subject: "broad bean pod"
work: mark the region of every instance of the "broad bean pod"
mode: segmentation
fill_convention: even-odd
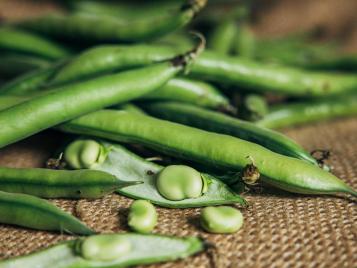
[[[61,59],[70,55],[70,52],[66,49],[55,43],[35,34],[23,31],[18,29],[4,28],[0,28],[0,51],[7,51],[27,54],[32,55],[51,60]]]
[[[221,113],[206,110],[201,108],[186,104],[171,102],[156,102],[154,103],[145,104],[144,108],[150,113],[160,118],[199,128],[204,130],[216,132],[233,136],[262,145],[272,151],[285,155],[301,159],[313,164],[317,164],[316,160],[298,144],[283,134],[265,128],[257,127],[255,124],[225,115]]]
[[[195,61],[191,68],[191,73],[193,77],[228,85],[238,88],[244,87],[244,88],[259,92],[272,92],[284,95],[300,97],[317,97],[338,94],[353,91],[357,86],[357,77],[351,74],[320,72],[313,72],[297,68],[278,65],[273,65],[252,60],[241,57],[233,57],[219,54],[212,51],[206,50]],[[140,45],[136,46],[120,46],[97,50],[94,48],[87,55],[83,54],[76,59],[75,61],[64,67],[63,72],[66,70],[68,76],[77,77],[87,76],[136,65],[144,65],[163,58],[169,54],[174,54],[178,52],[179,48],[148,45]],[[85,63],[91,64],[91,67],[86,67]],[[120,59],[116,61],[112,61],[113,58]],[[131,52],[136,50],[136,54]],[[90,53],[90,57],[86,56]],[[155,51],[151,53],[148,51]],[[58,75],[60,76],[61,70]]]
[[[174,13],[168,12],[163,16],[156,16],[145,19],[129,20],[124,22],[114,17],[103,15],[95,15],[87,13],[78,14],[62,15],[58,14],[45,16],[26,20],[18,23],[15,25],[37,32],[59,38],[87,40],[93,42],[115,42],[119,41],[126,42],[133,42],[142,41],[159,37],[180,28],[189,23],[192,19],[206,4],[206,0],[195,0],[193,1],[187,1]]]
[[[207,83],[189,79],[177,78],[173,78],[164,85],[156,90],[149,93],[141,97],[140,99],[149,100],[167,100],[180,101],[214,109],[218,109],[224,111],[230,111],[234,109],[229,103],[228,98],[221,93],[213,86]],[[54,72],[50,71],[44,72],[37,72],[34,74],[9,82],[2,87],[0,87],[0,98],[8,98],[9,96],[4,95],[17,95],[21,98],[26,98],[30,99],[31,96],[45,93],[46,91],[45,84],[46,86],[46,81],[50,76]],[[9,102],[8,106],[11,106]]]
[[[96,233],[93,231],[83,223],[73,216],[63,211],[51,203],[47,201],[34,196],[16,193],[9,193],[0,191],[0,222],[3,223],[16,225],[39,230],[58,231],[71,234],[88,235]]]
[[[165,15],[168,12],[177,10],[182,5],[182,1],[162,1],[155,3],[155,5],[149,2],[143,2],[139,5],[134,2],[119,2],[87,1],[70,1],[68,4],[72,12],[79,13],[89,13],[91,14],[113,16],[120,20],[126,21],[130,20],[134,20],[138,18],[152,18],[152,17]]]
[[[269,113],[260,120],[255,122],[256,125],[269,128],[279,128],[298,125],[346,116],[357,115],[357,94],[350,94],[352,95],[341,96],[330,98],[324,98],[313,101],[308,101],[282,105],[272,106]]]
[[[110,174],[105,172],[92,170],[55,170],[35,168],[20,168],[22,169],[12,168],[0,167],[0,191],[15,193],[20,193],[32,195],[45,198],[99,198],[105,195],[113,192],[120,188],[136,184],[136,182],[128,182],[122,181]]]
[[[204,250],[204,245],[201,239],[193,237],[185,237],[181,238],[170,236],[127,233],[121,234],[105,234],[88,237],[88,240],[84,239],[79,239],[62,242],[58,244],[25,256],[22,256],[0,261],[0,268],[21,268],[25,267],[32,268],[34,267],[39,268],[97,268],[124,267],[154,263],[170,261],[185,258]],[[87,250],[80,247],[87,242],[91,242],[91,247],[98,245],[99,254],[105,257],[113,252],[118,243],[113,243],[113,239],[117,240],[126,241],[130,246],[130,250],[125,250],[127,254],[117,254],[116,258],[112,258],[106,260],[100,257],[96,258],[92,254],[88,257],[86,253]],[[104,248],[106,252],[103,252]]]
[[[212,32],[210,33],[210,37],[208,41],[208,47],[217,52],[218,53],[224,54],[228,54],[231,52],[234,42],[235,37],[238,31],[237,24],[237,23],[234,18],[229,18],[224,20],[213,28]]]
[[[162,86],[182,70],[184,65],[191,60],[192,53],[189,57],[179,57],[169,61],[155,64],[142,68],[138,69],[105,76],[91,80],[61,87],[47,93],[4,110],[0,112],[0,125],[2,126],[0,134],[0,148],[34,134],[48,128],[89,112],[130,100],[135,99],[148,93]]]
[[[235,137],[206,131],[144,115],[123,111],[101,110],[70,121],[58,128],[67,132],[97,136],[122,142],[132,142],[144,145],[161,152],[181,158],[196,161],[203,164],[231,171],[240,170],[251,164],[252,160],[262,176],[261,181],[287,191],[306,194],[327,194],[346,193],[356,196],[357,192],[332,174],[323,170],[316,166],[301,160],[275,153],[261,146]]]
[[[242,205],[246,205],[246,201],[240,196],[232,191],[228,186],[213,176],[205,173],[201,173],[207,182],[208,187],[204,194],[196,198],[190,198],[177,201],[172,201],[165,198],[158,192],[156,184],[157,175],[164,167],[148,161],[129,151],[122,146],[118,144],[106,141],[98,140],[99,144],[104,147],[104,151],[108,151],[104,162],[98,165],[93,166],[92,169],[104,171],[112,174],[119,178],[121,178],[127,182],[133,182],[140,181],[144,183],[125,188],[117,189],[118,193],[131,198],[148,200],[153,203],[163,207],[174,208],[179,208],[198,207],[210,205],[217,205],[238,203]],[[78,154],[80,154],[84,151],[79,151]]]

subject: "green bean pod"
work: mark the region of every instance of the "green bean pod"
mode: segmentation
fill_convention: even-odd
[[[243,169],[253,161],[255,166],[262,175],[262,181],[281,189],[296,193],[311,194],[326,194],[347,193],[357,196],[356,192],[341,180],[316,166],[301,160],[275,153],[259,145],[230,136],[201,130],[144,115],[123,111],[101,110],[70,121],[59,128],[63,131],[96,136],[123,142],[132,142],[141,144],[170,155],[199,162],[210,166],[233,171]]]
[[[333,98],[327,98],[314,101],[293,103],[294,104],[287,104],[276,106],[277,107],[272,106],[270,112],[260,120],[254,123],[260,126],[271,128],[279,128],[298,125],[330,119],[339,117],[357,115],[357,94],[350,94],[352,95],[341,96]]]
[[[104,171],[123,179],[126,182],[135,182],[140,181],[143,183],[129,187],[117,189],[118,193],[131,198],[148,200],[153,203],[163,207],[174,208],[200,207],[210,205],[233,204],[238,203],[246,206],[246,201],[218,179],[211,175],[204,173],[202,175],[208,183],[207,191],[202,195],[196,198],[189,198],[178,201],[172,201],[165,198],[158,192],[156,185],[157,175],[164,167],[148,161],[129,151],[120,145],[112,142],[98,140],[96,141],[104,147],[104,151],[109,151],[102,163],[92,166],[92,169]],[[79,158],[81,158],[84,151],[82,150],[77,152]],[[71,162],[66,163],[71,167]],[[64,150],[66,154],[67,149]]]
[[[212,32],[208,41],[208,45],[212,50],[222,54],[229,54],[233,46],[235,37],[238,31],[235,19],[230,18],[228,19],[223,21],[214,27]]]
[[[115,71],[147,65],[157,62],[172,58],[176,55],[185,51],[180,49],[176,49],[169,47],[161,46],[139,45],[132,46],[126,45],[121,46],[115,45],[101,45],[90,49],[89,49],[79,54],[58,70],[51,81],[51,84],[56,85],[90,78],[94,76],[111,73]]]
[[[239,55],[240,57],[249,58],[253,58],[256,49],[255,46],[256,42],[254,34],[248,25],[244,24],[241,24],[238,28],[238,32],[234,41],[234,45],[233,49],[235,54]]]
[[[55,170],[35,168],[20,168],[22,169],[12,168],[0,167],[0,191],[15,193],[20,193],[32,195],[45,198],[99,198],[105,195],[113,192],[120,188],[137,184],[134,182],[128,182],[122,181],[112,175],[105,172],[92,170]]]
[[[170,236],[127,233],[120,234],[107,234],[91,236],[86,239],[79,239],[62,242],[58,244],[27,255],[0,261],[0,268],[21,268],[26,267],[30,268],[34,267],[39,268],[101,268],[124,267],[171,261],[182,259],[197,253],[204,249],[204,245],[201,239],[194,237],[184,237],[182,238]],[[116,249],[117,243],[112,243],[114,239],[127,242],[131,247],[126,253],[109,259],[102,258],[86,254],[87,249],[81,247],[86,243],[90,243],[92,247],[98,246],[98,253],[105,257],[118,249]]]
[[[86,40],[94,42],[133,42],[142,41],[159,37],[187,25],[193,18],[206,4],[206,0],[196,0],[192,1],[186,1],[175,13],[171,12],[166,12],[164,16],[156,16],[145,19],[129,20],[125,22],[110,16],[102,15],[95,15],[87,13],[66,15],[51,15],[30,19],[17,23],[17,26],[54,37],[60,38]]]
[[[73,216],[63,211],[48,201],[29,195],[14,193],[0,192],[0,222],[3,223],[16,225],[39,230],[57,231],[64,232],[71,234],[88,235],[96,233],[93,231],[83,223]]]
[[[280,65],[273,65],[252,60],[241,57],[232,57],[224,55],[207,50],[200,55],[192,66],[190,72],[194,77],[210,81],[233,86],[238,89],[242,87],[259,92],[272,92],[284,95],[302,97],[308,96],[313,97],[317,97],[344,93],[352,91],[357,87],[357,76],[350,74],[319,72],[313,72],[292,67],[288,67]],[[58,78],[62,72],[66,72],[65,78],[69,77],[76,78],[83,77],[128,67],[135,65],[144,65],[164,58],[169,54],[176,54],[179,49],[171,47],[167,47],[148,45],[140,45],[136,46],[124,46],[108,47],[100,50],[93,49],[89,54],[83,54],[74,61],[65,67],[58,74]],[[90,63],[90,67],[86,66]]]
[[[8,51],[27,54],[30,55],[38,56],[42,58],[53,60],[60,59],[66,57],[70,55],[69,51],[58,45],[42,37],[35,34],[26,32],[18,29],[4,28],[0,29],[0,50],[4,51]]]
[[[0,135],[0,148],[27,137],[47,128],[51,127],[86,113],[109,106],[135,99],[148,93],[162,86],[182,70],[184,65],[191,60],[190,58],[184,59],[180,57],[178,62],[177,58],[171,61],[154,64],[143,68],[105,76],[91,80],[61,87],[47,93],[14,106],[0,112],[0,124],[2,127]]]
[[[313,164],[317,164],[315,159],[295,142],[283,134],[267,129],[259,127],[252,123],[228,116],[221,113],[210,111],[197,107],[186,104],[170,102],[147,103],[144,107],[148,112],[160,118],[199,128],[209,131],[230,135],[259,144],[274,152],[304,160]]]
[[[160,16],[170,11],[174,11],[179,8],[183,1],[163,1],[157,2],[153,5],[152,3],[148,2],[143,2],[139,5],[134,2],[117,2],[90,1],[71,1],[68,3],[72,11],[76,13],[87,13],[99,15],[104,15],[116,17],[117,19],[125,21],[132,20],[139,18],[151,18],[155,16]]]
[[[272,92],[285,95],[301,97],[306,96],[316,97],[339,94],[353,91],[357,86],[357,76],[350,74],[314,72],[304,70],[292,67],[266,64],[239,57],[219,56],[215,53],[206,50],[197,60],[192,67],[192,76],[199,77],[214,82],[227,84],[228,85],[239,86],[259,92]]]
[[[230,105],[227,97],[222,94],[213,86],[207,83],[190,79],[174,78],[169,81],[163,86],[141,97],[140,99],[149,100],[169,100],[185,102],[208,108],[224,110],[229,110],[233,109]],[[16,96],[12,95],[18,95],[19,99],[30,99],[32,95],[44,94],[46,90],[46,80],[50,77],[53,72],[49,70],[37,72],[32,75],[27,75],[18,79],[16,79],[6,84],[2,87],[0,87],[0,108],[3,101],[2,98],[10,98],[10,94],[14,103],[15,103]],[[10,107],[12,103],[8,103],[8,107]]]
[[[207,83],[188,79],[174,78],[169,81],[169,82],[159,89],[149,93],[143,97],[143,99],[152,100],[171,100],[194,104],[195,105],[214,109],[218,109],[227,110],[232,109],[229,103],[229,99],[222,94],[213,86]]]

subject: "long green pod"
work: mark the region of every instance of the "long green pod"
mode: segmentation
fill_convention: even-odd
[[[357,94],[353,94],[349,95],[330,98],[326,98],[313,101],[288,104],[273,106],[271,107],[271,111],[262,119],[256,122],[257,125],[269,128],[279,128],[298,125],[330,119],[346,116],[350,116],[357,115]]]
[[[18,29],[6,28],[0,28],[0,50],[4,51],[8,51],[38,56],[43,58],[52,60],[59,59],[66,57],[70,55],[69,51],[55,43],[50,41],[43,37],[37,35],[33,33],[26,32]]]
[[[62,15],[58,14],[45,16],[26,20],[15,25],[34,31],[54,37],[61,38],[86,40],[94,42],[133,42],[142,41],[159,37],[178,29],[189,23],[193,18],[206,4],[206,0],[195,0],[193,1],[187,1],[179,8],[174,12],[165,12],[165,15],[152,17],[145,19],[129,20],[125,22],[110,16],[89,14],[89,13]]]
[[[199,81],[190,79],[174,78],[169,81],[164,85],[156,90],[149,93],[139,99],[156,100],[164,100],[179,101],[189,103],[208,108],[226,110],[232,109],[229,103],[229,99],[217,90],[213,85]],[[36,73],[33,76],[29,75],[25,77],[12,81],[0,88],[0,108],[3,101],[2,98],[10,98],[9,95],[17,95],[21,98],[30,98],[30,94],[43,94],[46,90],[46,82],[54,71],[49,70]],[[9,102],[8,107],[12,106]],[[15,100],[16,96],[12,99]]]
[[[96,233],[83,223],[73,216],[63,211],[51,203],[47,201],[34,196],[16,193],[0,192],[0,222],[3,223],[16,225],[39,230],[58,231],[72,234],[89,235]]]
[[[195,105],[215,109],[230,109],[229,99],[221,93],[213,86],[207,83],[195,80],[189,79],[176,78],[172,79],[162,87],[145,95],[142,99],[155,100],[171,100],[194,104]]]
[[[78,13],[85,13],[105,15],[116,17],[117,19],[125,21],[132,20],[139,18],[149,18],[155,16],[160,16],[170,11],[174,11],[178,9],[182,5],[182,1],[160,1],[153,4],[149,2],[141,2],[139,6],[136,2],[122,2],[124,1],[109,2],[99,1],[88,0],[84,1],[69,1],[68,5],[73,12]]]
[[[234,44],[234,40],[238,32],[237,23],[234,18],[228,18],[215,26],[212,31],[208,40],[208,47],[212,49],[212,50],[222,54],[229,54]]]
[[[118,193],[131,198],[148,200],[155,204],[165,207],[174,208],[179,208],[198,207],[210,205],[232,204],[237,203],[244,205],[246,204],[245,200],[220,181],[213,176],[208,174],[202,174],[208,182],[208,187],[206,192],[201,196],[197,198],[190,198],[178,201],[172,201],[165,198],[157,191],[156,182],[157,175],[164,167],[148,161],[129,151],[122,146],[118,144],[106,141],[98,140],[97,142],[103,146],[104,151],[108,151],[104,161],[100,164],[93,166],[92,169],[104,171],[112,174],[126,182],[135,182],[140,181],[144,183],[136,185],[130,187],[117,189]],[[78,151],[77,154],[83,154],[83,151]]]
[[[252,123],[228,116],[224,114],[207,110],[201,108],[186,104],[171,102],[158,102],[156,103],[149,103],[144,106],[147,111],[157,117],[172,121],[206,130],[234,136],[249,141],[262,145],[272,151],[285,155],[301,159],[314,164],[317,164],[316,160],[298,144],[286,136],[280,133],[264,128],[258,127],[253,123]]]
[[[129,183],[120,180],[115,176],[105,172],[92,170],[55,170],[36,168],[20,168],[22,169],[12,168],[0,167],[0,191],[15,193],[20,193],[32,195],[45,198],[99,198],[105,195],[113,192],[120,188],[136,184],[134,182]]]
[[[192,75],[206,80],[235,86],[239,86],[259,92],[272,92],[285,95],[301,97],[306,96],[316,97],[339,94],[353,91],[357,86],[357,76],[350,74],[335,73],[313,72],[297,68],[277,65],[266,64],[239,57],[231,57],[223,55],[219,56],[211,51],[205,51],[192,66]]]
[[[192,66],[191,71],[192,76],[202,79],[228,85],[232,85],[238,88],[244,87],[259,92],[273,92],[284,95],[302,97],[308,96],[317,97],[338,94],[353,91],[357,86],[357,76],[350,74],[319,72],[313,72],[296,68],[259,62],[241,57],[234,57],[223,55],[207,50],[200,55]],[[104,49],[92,49],[90,53],[81,55],[73,62],[66,66],[58,73],[58,77],[62,76],[66,77],[83,77],[128,67],[148,64],[166,57],[169,54],[176,54],[179,48],[148,45],[140,45],[138,46],[125,46],[107,47]],[[89,67],[85,66],[88,64],[92,65]],[[62,71],[68,74],[61,74]]]
[[[107,234],[92,236],[87,239],[80,239],[67,241],[25,256],[21,256],[1,261],[0,268],[21,268],[25,267],[30,268],[99,268],[105,268],[124,267],[177,260],[185,258],[204,250],[204,244],[201,239],[194,237],[184,237],[182,238],[170,236],[129,233],[121,234]],[[100,240],[102,246],[105,246],[108,252],[115,250],[114,246],[108,245],[114,239],[128,242],[131,248],[128,253],[121,255],[111,260],[100,260],[93,258],[86,257],[85,252],[81,246],[91,238],[92,245]]]
[[[169,47],[161,46],[139,45],[132,45],[134,46],[126,45],[121,46],[115,45],[100,45],[86,50],[75,57],[58,70],[51,81],[53,85],[86,79],[96,76],[113,72],[129,68],[137,67],[172,58],[176,55],[185,51],[180,49],[176,49]]]
[[[282,189],[292,192],[310,194],[327,194],[346,193],[357,195],[357,193],[341,180],[316,166],[301,160],[275,153],[259,145],[231,136],[210,132],[163,120],[144,115],[123,111],[101,110],[70,121],[59,128],[63,131],[96,136],[123,142],[132,142],[142,144],[154,149],[174,156],[199,162],[214,167],[231,170],[240,170],[253,162],[263,176],[262,181]]]
[[[148,93],[160,87],[181,71],[185,62],[181,60],[179,63],[176,59],[171,61],[154,64],[146,67],[117,74],[108,75],[91,80],[57,88],[57,89],[4,110],[0,112],[0,123],[1,127],[0,138],[0,148],[51,127],[84,114],[109,106],[135,99]]]

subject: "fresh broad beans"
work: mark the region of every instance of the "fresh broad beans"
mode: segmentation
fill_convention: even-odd
[[[236,36],[235,37],[233,48],[234,54],[238,55],[240,57],[249,58],[253,58],[256,49],[255,46],[256,42],[254,34],[250,28],[247,24],[242,23],[238,28],[238,32]]]
[[[121,236],[111,235],[98,235],[96,236],[92,236],[85,239],[78,245],[79,249],[79,252],[84,259],[96,261],[111,261],[115,260],[120,257],[127,254],[132,250],[132,246],[129,240]]]
[[[4,28],[0,28],[0,51],[8,51],[12,52],[21,53],[38,56],[42,58],[53,60],[60,59],[66,57],[70,55],[69,51],[62,47],[42,37],[35,34],[26,32],[18,29]]]
[[[106,234],[93,236],[83,239],[79,239],[67,241],[28,255],[22,256],[0,261],[0,268],[22,268],[24,267],[49,268],[95,268],[124,267],[154,263],[169,261],[185,258],[204,250],[204,244],[199,238],[191,237],[180,238],[167,236],[129,233],[121,234]]]
[[[195,105],[215,109],[231,111],[233,108],[230,106],[228,98],[221,93],[213,86],[207,83],[189,79],[173,78],[169,82],[159,89],[149,93],[143,97],[143,99],[154,100],[166,100],[177,101],[194,104]]]
[[[232,49],[234,42],[235,37],[237,33],[237,23],[235,19],[233,18],[229,18],[216,25],[210,35],[210,37],[208,41],[208,47],[217,52],[223,54],[229,54],[229,53]]]
[[[260,92],[273,92],[284,95],[302,97],[308,96],[315,97],[331,95],[353,91],[357,86],[357,76],[350,74],[317,72],[313,72],[291,67],[263,63],[241,57],[232,57],[223,55],[207,50],[200,55],[192,66],[191,71],[192,76],[210,81],[233,86],[236,88],[246,87],[245,88]],[[118,69],[125,68],[135,65],[144,65],[164,58],[169,54],[174,55],[179,52],[178,48],[149,45],[132,46],[113,46],[103,49],[95,48],[78,57],[75,61],[64,67],[63,72],[67,69],[66,77],[72,76],[72,78],[92,75]]]
[[[291,192],[307,194],[326,194],[347,193],[357,196],[356,192],[341,180],[316,166],[301,160],[275,153],[259,145],[230,136],[206,131],[167,121],[154,118],[149,116],[123,111],[101,110],[70,121],[59,127],[61,130],[72,133],[91,135],[124,142],[132,142],[142,144],[154,149],[174,156],[199,162],[203,164],[227,170],[240,170],[253,163],[262,175],[261,181]],[[177,135],[177,133],[184,133],[184,135]]]
[[[350,95],[340,96],[332,98],[325,98],[314,101],[300,102],[296,103],[272,106],[270,112],[254,124],[269,128],[279,128],[298,125],[306,123],[314,122],[346,116],[357,115],[357,94],[352,94]]]
[[[141,233],[149,233],[153,230],[157,223],[157,213],[154,206],[148,201],[146,200],[135,200],[131,205],[129,210],[128,223],[129,227],[134,231]]]
[[[137,45],[101,45],[96,47],[86,50],[75,57],[58,70],[51,81],[52,85],[60,84],[91,78],[95,76],[106,74],[125,69],[138,67],[151,64],[157,62],[162,61],[184,52],[184,50],[163,46]]]
[[[17,23],[18,26],[44,34],[58,38],[72,39],[86,40],[93,42],[131,42],[142,41],[157,38],[182,27],[190,22],[195,15],[205,6],[207,0],[195,0],[193,1],[186,1],[181,7],[177,8],[177,12],[165,12],[165,15],[152,17],[144,19],[129,20],[124,22],[114,17],[103,15],[95,15],[87,13],[66,15],[51,15],[30,19]]]
[[[1,127],[0,138],[0,148],[34,134],[48,128],[89,112],[94,111],[109,106],[135,99],[148,93],[162,86],[182,70],[186,64],[190,62],[194,56],[193,51],[184,56],[180,56],[168,61],[155,64],[142,68],[101,77],[87,81],[69,85],[58,88],[40,96],[21,103],[0,112],[0,123]]]
[[[92,230],[83,223],[73,216],[63,211],[48,201],[30,195],[0,192],[0,222],[3,223],[16,225],[39,230],[58,231],[71,234],[88,235],[95,234]],[[27,264],[26,267],[30,267]]]
[[[208,232],[213,233],[233,233],[237,231],[242,227],[243,223],[243,217],[240,211],[232,207],[224,206],[218,206],[216,207],[206,207],[201,210],[200,219],[201,226]]]
[[[357,85],[357,76],[351,74],[312,72],[292,67],[266,64],[239,57],[219,56],[215,53],[206,50],[197,60],[192,67],[192,76],[199,77],[214,82],[222,83],[238,87],[244,87],[259,92],[272,92],[285,95],[301,97],[306,96],[317,97],[338,94],[353,91]]]
[[[87,13],[99,15],[104,15],[116,17],[117,19],[125,21],[132,20],[139,18],[151,18],[155,16],[161,16],[166,13],[171,11],[171,12],[176,10],[182,5],[182,1],[160,1],[155,3],[155,5],[149,2],[143,2],[139,5],[134,2],[121,2],[123,1],[110,2],[88,0],[84,1],[70,1],[68,4],[73,12],[78,13]]]
[[[99,198],[105,195],[113,192],[120,188],[137,184],[134,182],[122,181],[110,174],[105,172],[92,170],[75,170],[71,171],[67,170],[55,170],[35,168],[12,168],[0,167],[0,191],[15,193],[20,193],[32,195],[45,198]]]
[[[96,141],[88,139],[89,140],[83,140],[79,139],[69,145],[66,149],[64,156],[65,161],[70,164],[72,168],[77,169],[89,169],[101,164],[101,163],[105,161],[106,156],[109,151],[110,150],[106,151],[104,147]]]
[[[257,127],[255,124],[215,112],[206,110],[201,108],[186,104],[171,102],[157,102],[144,105],[145,110],[157,117],[206,130],[234,136],[249,141],[262,145],[272,151],[285,155],[301,159],[313,164],[317,164],[316,160],[298,144],[283,134],[265,128]]]
[[[233,108],[230,106],[228,98],[221,93],[213,86],[207,83],[189,79],[175,78],[172,79],[163,86],[141,97],[140,99],[149,100],[164,100],[179,101],[189,103],[208,108],[231,111]],[[18,95],[22,97],[30,99],[31,96],[45,93],[45,83],[41,83],[42,78],[46,78],[47,74],[43,73],[43,75],[35,76],[27,76],[24,80],[18,79],[12,81],[0,88],[0,99],[5,95]],[[9,107],[11,106],[9,102]]]
[[[101,170],[112,174],[119,178],[128,182],[133,182],[140,181],[144,183],[129,187],[118,189],[117,192],[130,198],[147,200],[162,207],[177,208],[200,207],[210,205],[217,205],[238,203],[242,205],[246,205],[246,201],[218,179],[208,174],[201,174],[207,184],[207,189],[203,188],[199,189],[200,195],[195,198],[188,198],[177,201],[170,200],[162,196],[157,189],[157,176],[164,167],[147,161],[134,154],[118,144],[108,142],[99,140],[98,142],[105,148],[101,152],[107,151],[104,163],[93,165],[86,165],[99,170]],[[78,150],[78,158],[82,158],[81,154],[88,151],[84,150]],[[73,165],[70,160],[66,162],[69,166]],[[70,143],[67,148],[71,147]],[[202,190],[205,193],[202,195]],[[67,149],[64,150],[66,154]]]
[[[207,184],[204,177],[196,170],[188,166],[180,165],[172,165],[166,167],[160,171],[157,178],[156,185],[159,193],[164,197],[169,200],[177,201],[189,198],[196,198],[204,194],[207,190]]]

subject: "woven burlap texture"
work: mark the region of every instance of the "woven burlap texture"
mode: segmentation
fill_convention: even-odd
[[[216,246],[216,250],[211,250],[211,254],[200,254],[182,261],[150,266],[154,267],[210,267],[213,259],[222,267],[356,267],[357,259],[356,227],[357,211],[355,203],[344,198],[305,196],[281,193],[273,194],[264,192],[260,194],[247,194],[246,198],[250,203],[250,207],[242,212],[245,219],[243,228],[237,233],[230,235],[219,235],[207,234],[199,227],[197,219],[200,209],[170,209],[158,208],[159,224],[155,229],[155,233],[182,236],[192,235],[202,237]],[[333,173],[357,189],[357,118],[317,124],[283,131],[304,146],[307,150],[320,149],[330,149],[333,154],[329,162],[334,168]],[[104,198],[92,201],[52,200],[56,205],[77,216],[96,231],[105,233],[129,231],[126,224],[127,210],[132,200],[116,195],[109,195]],[[55,148],[60,135],[53,132],[47,132],[0,150],[0,165],[16,167],[41,166]],[[0,225],[0,250],[2,258],[25,254],[53,244],[61,240],[74,238],[70,236]]]
[[[331,197],[317,197],[288,194],[273,194],[264,192],[260,194],[249,194],[245,195],[251,206],[243,212],[245,220],[243,228],[237,233],[230,235],[215,235],[204,233],[197,222],[200,209],[168,209],[158,208],[159,224],[155,229],[155,233],[182,236],[190,235],[202,237],[215,245],[216,250],[211,250],[210,254],[205,253],[177,262],[148,266],[152,267],[210,267],[213,263],[220,267],[243,267],[247,268],[272,267],[357,267],[357,230],[356,226],[357,216],[356,204],[346,199]],[[320,149],[330,149],[333,154],[329,162],[334,168],[333,172],[356,189],[357,185],[357,118],[317,124],[283,131],[309,150]],[[78,217],[97,231],[105,233],[129,231],[126,224],[127,210],[132,200],[116,195],[109,195],[104,198],[92,201],[50,200],[55,204]],[[49,131],[0,150],[0,166],[21,167],[41,167],[59,143],[60,134]],[[59,241],[74,238],[67,235],[31,230],[7,225],[0,225],[0,259],[29,253],[54,244]],[[7,19],[20,19],[28,15],[36,15],[59,7],[48,1],[10,0],[0,0],[0,17]],[[280,17],[274,14],[273,18],[280,21]],[[263,19],[265,30],[267,21]],[[326,2],[319,1],[326,7]]]

